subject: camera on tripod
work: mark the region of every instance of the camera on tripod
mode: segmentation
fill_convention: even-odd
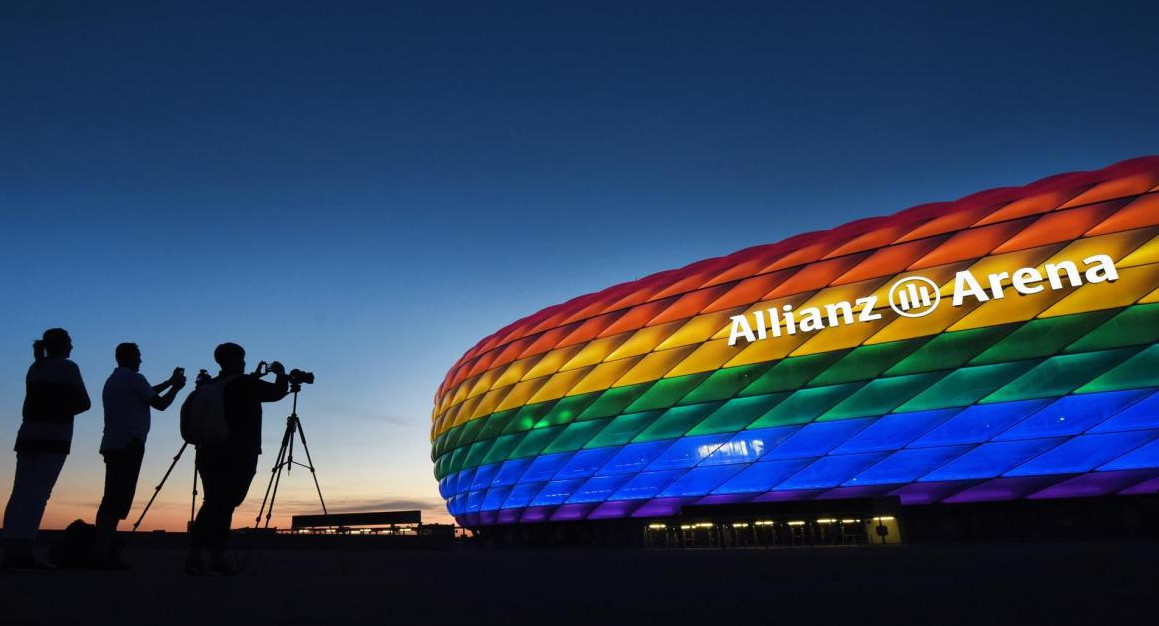
[[[291,385],[299,386],[303,384],[314,384],[315,380],[315,373],[297,369],[291,369],[287,374],[289,381]],[[260,377],[270,373],[269,364],[264,361],[260,361],[256,370],[255,374]]]

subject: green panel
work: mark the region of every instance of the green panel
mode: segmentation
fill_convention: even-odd
[[[1079,339],[1064,351],[1070,353],[1107,349],[1135,345],[1151,344],[1159,340],[1159,303],[1134,306],[1125,309],[1085,336]]]
[[[513,409],[493,414],[486,419],[486,422],[476,437],[479,440],[487,439],[496,437],[503,433],[506,427],[509,423],[518,413],[519,409]]]
[[[468,452],[468,448],[460,447],[455,450],[451,455],[446,467],[448,474],[460,471],[462,467]]]
[[[1068,394],[1081,385],[1088,382],[1138,352],[1139,348],[1127,348],[1123,349],[1056,356],[1046,360],[1028,372],[983,399],[982,403],[1002,402],[1045,397],[1055,397]]]
[[[723,369],[712,373],[708,378],[684,397],[683,402],[688,404],[729,399],[736,395],[743,388],[751,384],[760,376],[772,367],[774,363],[769,362]]]
[[[633,439],[633,442],[648,441],[681,437],[723,404],[719,402],[677,407],[670,409],[639,435]]]
[[[610,423],[583,447],[588,448],[593,448],[622,445],[628,443],[638,434],[650,425],[665,412],[661,410],[625,414],[612,419]]]
[[[550,444],[563,430],[564,426],[556,426],[547,428],[537,429],[528,432],[526,436],[523,440],[507,458],[520,458],[542,454],[544,448]]]
[[[524,406],[519,409],[516,414],[508,423],[502,432],[504,434],[510,434],[528,431],[534,427],[544,416],[551,412],[556,402],[552,401],[533,404]]]
[[[858,347],[809,382],[810,386],[830,385],[848,382],[863,381],[873,379],[927,342],[929,337],[920,338]]]
[[[846,383],[846,384],[812,388],[798,390],[785,399],[748,426],[749,429],[798,424],[810,422],[827,411],[861,387],[864,383]]]
[[[493,446],[484,460],[483,464],[488,464],[497,462],[501,462],[508,459],[512,453],[529,434],[525,432],[516,434],[504,435],[497,438]]]
[[[477,442],[471,445],[468,449],[468,453],[465,458],[461,469],[465,468],[476,467],[482,464],[488,452],[495,442],[495,440],[489,440],[487,441]]]
[[[928,373],[878,379],[870,382],[818,418],[818,422],[886,414],[946,376],[945,372]]]
[[[469,421],[461,426],[461,433],[454,447],[464,447],[475,443],[478,439],[477,435],[482,429],[486,421],[491,416],[487,416]]]
[[[786,398],[790,396],[791,392],[782,393],[733,399],[727,402],[689,432],[689,435],[712,434],[724,432],[735,432],[743,429]]]
[[[659,409],[666,409],[674,405],[689,392],[708,377],[709,373],[695,374],[657,380],[650,389],[625,409],[628,412],[632,412]]]
[[[783,391],[790,391],[801,387],[848,352],[846,351],[832,351],[823,353],[784,359],[780,361],[741,392],[741,396],[761,395]]]
[[[1040,361],[1036,359],[1016,362],[963,368],[953,372],[898,408],[898,412],[929,410],[970,405],[1037,365]]]
[[[1019,324],[1002,325],[941,334],[936,336],[920,348],[885,372],[886,375],[905,375],[940,370],[956,369],[964,364],[994,343],[1014,330]]]
[[[648,382],[629,386],[608,389],[602,392],[595,392],[598,398],[583,411],[575,420],[582,421],[617,415],[623,412],[625,408],[651,387],[652,383]]]
[[[432,458],[437,458],[443,455],[447,450],[447,442],[449,438],[453,437],[457,439],[461,429],[455,428],[449,430],[438,436],[432,446]]]
[[[1077,390],[1080,393],[1098,392],[1154,386],[1159,386],[1159,345],[1152,345],[1120,365],[1114,368]]]
[[[578,450],[586,444],[610,422],[612,418],[571,423],[544,451],[545,454]]]
[[[445,477],[447,473],[445,468],[449,459],[449,456],[444,455],[439,458],[435,463],[435,477],[440,480]]]
[[[1114,311],[1099,311],[1058,317],[1030,320],[1016,330],[971,361],[971,365],[979,365],[1050,356],[1058,353],[1073,341],[1110,317]]]
[[[599,391],[585,394],[564,397],[555,402],[554,407],[535,423],[534,428],[541,428],[549,426],[564,425],[572,422],[592,403],[596,401],[603,392]]]

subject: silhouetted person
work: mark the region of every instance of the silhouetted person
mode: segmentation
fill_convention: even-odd
[[[45,508],[70,449],[75,415],[88,410],[91,404],[77,365],[68,359],[73,348],[70,336],[63,328],[53,328],[44,332],[42,339],[33,343],[34,362],[26,375],[26,395],[23,407],[23,422],[19,430],[15,446],[17,461],[12,492],[5,510],[3,528],[6,550],[3,567],[7,569],[52,569],[51,565],[36,558],[33,553],[33,547]]]
[[[106,381],[102,395],[105,419],[104,435],[100,447],[106,468],[103,498],[97,513],[94,549],[95,565],[107,569],[123,569],[127,567],[111,552],[111,545],[119,521],[128,516],[134,497],[151,420],[150,408],[163,411],[171,405],[178,391],[185,386],[186,381],[182,368],[175,368],[171,378],[153,387],[139,371],[142,360],[138,346],[133,343],[120,343],[115,350],[115,358],[118,366]]]
[[[288,379],[281,363],[273,362],[269,369],[277,375],[273,383],[262,381],[257,375],[245,375],[245,353],[242,347],[233,343],[223,343],[215,349],[214,358],[221,368],[220,375],[213,380],[225,384],[223,397],[226,421],[229,433],[224,442],[197,446],[196,466],[203,482],[204,498],[191,533],[191,543],[185,569],[190,574],[208,573],[228,575],[237,572],[223,557],[234,511],[244,500],[255,472],[261,449],[262,403],[278,401],[288,393]],[[205,552],[209,553],[210,561],[207,569],[202,557]]]

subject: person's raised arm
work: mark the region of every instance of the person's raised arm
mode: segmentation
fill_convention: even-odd
[[[148,401],[150,406],[156,410],[163,411],[171,405],[179,391],[185,386],[186,382],[182,368],[175,368],[171,378],[158,385],[151,387],[159,395],[155,395]],[[164,393],[159,393],[164,389],[169,389]]]
[[[262,402],[274,402],[282,399],[287,395],[289,387],[288,383],[289,379],[285,371],[284,365],[276,361],[269,365],[269,370],[276,374],[275,382],[269,382],[258,380],[256,385],[258,398]]]

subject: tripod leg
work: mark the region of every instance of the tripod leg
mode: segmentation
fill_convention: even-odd
[[[271,471],[271,476],[260,508],[255,521],[255,529],[260,527],[262,516],[266,511],[268,502],[271,515],[273,505],[271,497],[272,492],[276,498],[276,486],[283,466],[287,448],[287,441],[291,435],[288,428],[283,437],[275,463]]]
[[[154,492],[138,518],[133,525],[131,532],[136,532],[143,520],[177,463],[180,459],[188,444],[184,442],[177,454],[173,457],[172,462],[159,483],[155,488]]]
[[[311,473],[320,501],[324,514],[328,515],[328,511],[321,491],[320,486],[312,460],[302,426],[299,418],[295,414],[294,418],[297,423],[297,429],[302,445],[307,457],[307,467]]]
[[[192,526],[195,520],[196,505],[196,501],[198,493],[197,487],[198,477],[198,473],[196,459],[196,453],[195,458],[193,472],[193,476],[191,498],[191,513],[189,523],[189,527],[187,530],[192,530]]]

